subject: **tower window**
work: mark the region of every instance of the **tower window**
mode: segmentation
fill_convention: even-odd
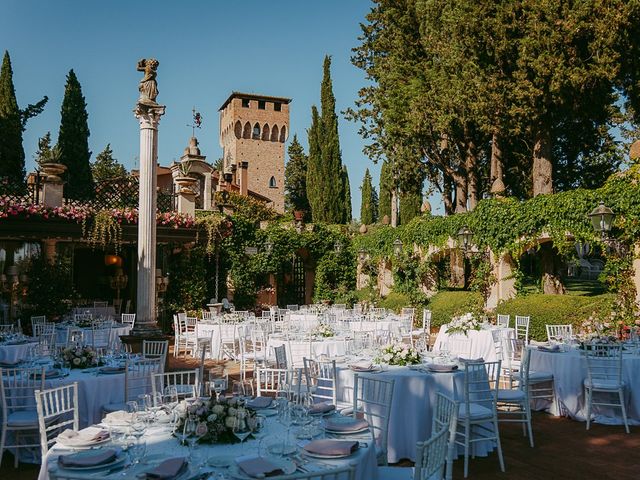
[[[247,108],[251,107],[250,106],[250,100],[248,99],[242,99],[242,107]]]
[[[256,123],[253,128],[253,131],[252,138],[255,139],[259,140],[261,136],[261,129],[259,124],[257,123]]]
[[[263,100],[259,100],[258,103],[258,109],[263,110],[265,110],[266,106],[266,102]]]
[[[272,176],[269,181],[269,188],[277,188],[277,184],[276,180],[274,176]]]
[[[274,102],[274,111],[279,111],[277,112],[281,111],[281,105],[283,105],[279,102]]]

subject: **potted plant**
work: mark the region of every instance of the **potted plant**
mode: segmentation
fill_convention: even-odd
[[[194,193],[193,188],[197,184],[197,179],[189,174],[193,163],[189,160],[185,161],[182,161],[177,164],[178,172],[178,176],[175,177],[175,183],[180,187],[180,191],[184,193]]]
[[[66,165],[60,163],[60,159],[62,151],[58,145],[51,147],[50,131],[45,136],[40,138],[38,142],[39,147],[36,160],[41,170],[50,182],[60,182],[61,180],[60,176],[65,172],[67,168]]]

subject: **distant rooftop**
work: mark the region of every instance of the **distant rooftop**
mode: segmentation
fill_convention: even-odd
[[[288,104],[293,100],[291,98],[279,97],[264,95],[248,93],[238,92],[232,92],[231,94],[219,109],[219,111],[223,110],[229,103],[233,98],[240,98],[254,100],[262,100],[278,102]]]

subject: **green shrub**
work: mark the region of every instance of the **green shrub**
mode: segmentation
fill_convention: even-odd
[[[533,294],[525,296],[519,296],[501,303],[496,310],[496,314],[510,314],[513,325],[515,315],[527,315],[531,317],[529,334],[532,339],[542,341],[547,339],[545,325],[550,324],[574,324],[574,330],[586,319],[595,312],[600,315],[604,314],[608,315],[611,310],[615,298],[615,294],[606,294],[590,296],[556,295]]]
[[[387,309],[392,311],[398,314],[402,308],[411,306],[410,300],[408,296],[402,293],[391,292],[385,297],[379,299],[376,303],[378,307]]]
[[[437,327],[450,322],[453,316],[468,312],[476,312],[482,307],[483,301],[481,294],[477,292],[461,291],[440,291],[430,299],[427,308],[431,310],[432,314],[432,328]]]

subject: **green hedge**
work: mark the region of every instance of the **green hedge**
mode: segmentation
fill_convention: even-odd
[[[531,319],[529,334],[532,339],[541,341],[546,340],[546,333],[545,324],[573,324],[575,328],[595,312],[599,314],[607,314],[611,311],[615,295],[607,294],[588,296],[557,295],[532,294],[525,296],[520,296],[502,303],[496,308],[496,314],[510,314],[512,323],[515,315],[529,315]]]
[[[431,310],[432,314],[432,329],[437,328],[444,324],[449,323],[454,315],[478,310],[481,306],[483,302],[481,295],[477,292],[461,291],[440,291],[430,299],[427,308]]]

